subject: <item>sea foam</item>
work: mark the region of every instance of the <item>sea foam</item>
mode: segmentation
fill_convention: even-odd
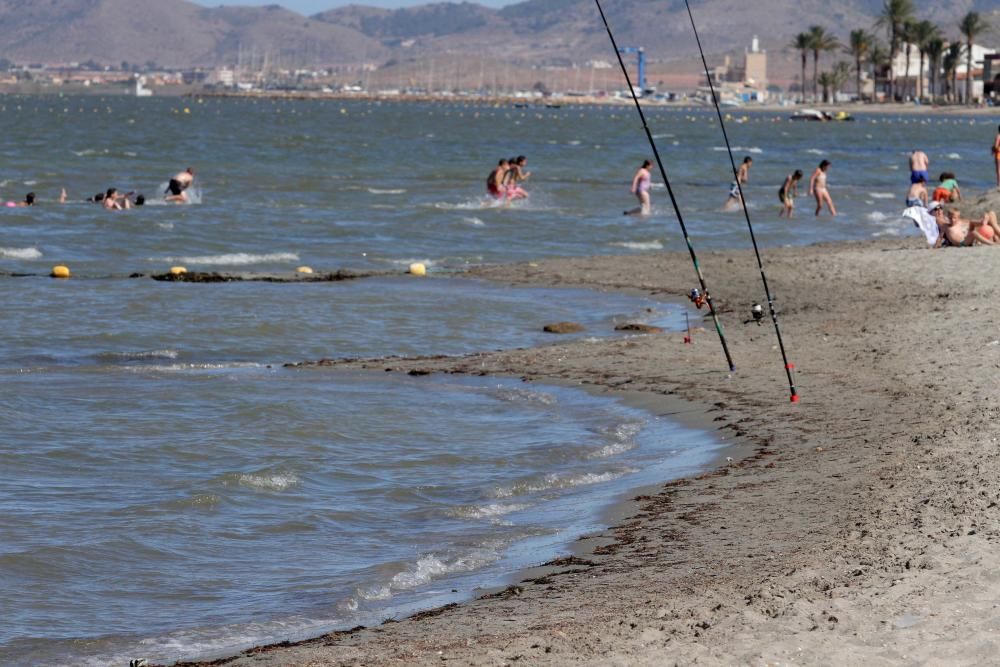
[[[196,265],[207,265],[236,266],[269,263],[285,263],[299,261],[299,255],[289,252],[280,252],[265,254],[236,253],[212,255],[181,257],[150,258],[150,261]]]
[[[25,248],[8,248],[0,247],[0,258],[23,259],[37,259],[42,257],[42,253],[38,249],[33,247]]]

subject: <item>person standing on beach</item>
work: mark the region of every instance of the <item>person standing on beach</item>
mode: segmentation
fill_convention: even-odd
[[[1000,189],[1000,128],[998,128],[998,132],[994,140],[992,151],[995,163],[997,186]]]
[[[778,195],[783,207],[779,214],[779,217],[787,217],[790,221],[794,208],[794,199],[797,194],[797,186],[803,175],[802,170],[796,170],[787,176],[779,191]]]
[[[165,201],[181,203],[189,203],[189,198],[186,191],[192,184],[194,177],[194,169],[189,167],[184,171],[180,172],[170,179],[167,187]]]
[[[651,161],[647,159],[642,164],[634,176],[631,187],[631,192],[638,198],[639,206],[630,210],[624,211],[624,215],[637,215],[648,216],[651,211],[651,204],[649,192],[651,184],[651,179],[650,168],[652,165]]]
[[[922,176],[925,183],[931,181],[928,170],[929,166],[929,159],[923,151],[916,149],[910,155],[909,159],[910,171],[910,184],[916,184],[918,177]]]
[[[816,200],[815,216],[819,215],[824,204],[828,207],[831,216],[836,216],[836,211],[830,195],[827,188],[827,171],[831,165],[830,161],[823,159],[812,175],[809,184],[809,194],[814,195]]]
[[[748,178],[749,170],[753,162],[752,157],[746,156],[737,171],[737,180],[733,182],[727,199],[723,206],[723,211],[730,210],[734,205],[745,206],[744,202],[741,195],[742,186],[748,182]]]

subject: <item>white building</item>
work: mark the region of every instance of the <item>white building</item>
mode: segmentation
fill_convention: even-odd
[[[922,71],[920,65],[920,53],[915,45],[910,45],[910,60],[908,70],[906,60],[906,45],[902,44],[892,64],[892,73],[900,90],[910,97],[915,96],[918,90],[923,90],[925,96],[930,95],[929,87],[931,78],[929,58],[925,55]],[[982,97],[983,91],[982,73],[985,56],[997,53],[996,49],[987,48],[978,44],[972,44],[972,51],[973,80],[972,89],[973,98]],[[964,96],[965,86],[967,56],[963,45],[963,51],[957,69],[957,76],[959,83],[959,93]]]

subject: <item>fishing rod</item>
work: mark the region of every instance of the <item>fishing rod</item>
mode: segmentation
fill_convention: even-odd
[[[742,185],[738,175],[738,171],[718,99],[709,70],[689,1],[685,0],[685,4],[699,51],[717,115],[725,142],[739,194],[741,203],[755,254],[767,301],[769,310],[776,334],[790,389],[790,401],[796,404],[799,400],[792,373],[794,365],[789,362],[774,304],[774,297],[769,287],[760,251],[743,195]]]
[[[677,218],[700,284],[702,297],[708,306],[726,358],[730,372],[735,371],[735,365],[729,350],[722,326],[715,308],[692,243],[689,236],[678,204],[651,132],[643,112],[620,51],[599,0],[595,0],[596,4],[632,96],[636,108],[663,179]]]

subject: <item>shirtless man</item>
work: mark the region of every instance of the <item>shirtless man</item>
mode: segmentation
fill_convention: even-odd
[[[752,157],[746,156],[737,171],[737,181],[733,182],[727,199],[722,210],[729,210],[735,205],[745,205],[741,197],[741,189],[748,181],[749,170],[753,162]]]
[[[918,177],[923,176],[925,183],[930,181],[930,177],[928,172],[929,160],[926,154],[919,150],[914,150],[910,155],[909,159],[910,173],[910,182],[913,184],[918,182]]]
[[[928,195],[925,183],[925,178],[921,175],[917,177],[917,181],[911,184],[907,194],[905,203],[906,207],[919,206],[927,208],[928,204]]]
[[[167,187],[165,201],[169,202],[188,203],[189,201],[186,191],[192,184],[194,177],[194,169],[189,167],[184,171],[180,172],[171,178]]]
[[[501,199],[505,196],[502,185],[509,164],[507,159],[500,159],[497,167],[490,172],[486,181],[488,194],[497,199]]]
[[[942,235],[942,244],[953,246],[961,246],[966,243],[966,239],[970,237],[970,225],[968,221],[962,220],[957,209],[951,209],[942,215],[943,207],[939,207],[934,212],[935,218],[938,222]]]
[[[836,216],[836,211],[831,197],[827,188],[827,171],[831,165],[830,161],[823,159],[811,176],[809,184],[809,194],[815,196],[816,202],[815,216],[819,215],[824,204],[827,206],[829,211],[832,216]]]

